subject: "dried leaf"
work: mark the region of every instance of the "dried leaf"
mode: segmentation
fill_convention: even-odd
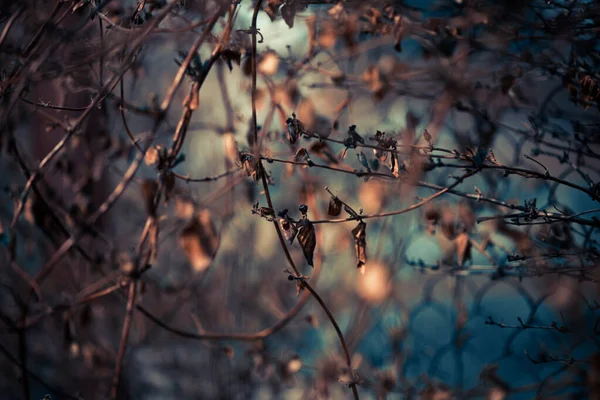
[[[261,179],[261,175],[260,164],[258,161],[258,159],[249,153],[240,153],[239,158],[240,165],[243,169],[246,172],[247,176],[251,176],[256,183]]]
[[[331,216],[338,216],[341,214],[342,206],[342,202],[336,197],[332,197],[330,200],[328,210],[328,214]]]
[[[272,21],[274,21],[277,15],[277,13],[280,7],[283,3],[283,0],[267,0],[266,4],[264,5],[263,9]]]
[[[179,243],[192,266],[196,272],[200,272],[206,269],[211,263],[215,256],[219,246],[220,240],[220,236],[216,229],[212,219],[210,211],[204,209],[199,211],[193,219],[185,226],[180,234]]]
[[[288,139],[291,144],[295,144],[304,130],[303,124],[296,118],[296,114],[294,112],[291,117],[286,120],[288,135]]]
[[[284,217],[279,217],[278,219],[279,225],[285,238],[285,239],[289,241],[290,245],[292,244],[298,232],[298,230],[289,217],[287,215]]]
[[[339,162],[336,155],[332,150],[328,143],[324,141],[318,141],[313,144],[309,149],[312,153],[316,155],[323,160],[328,164],[338,164]]]
[[[457,236],[455,240],[457,248],[458,266],[462,267],[467,260],[470,260],[471,256],[471,242],[467,233],[463,232]]]
[[[355,250],[357,261],[357,267],[363,275],[365,273],[364,268],[367,261],[366,252],[366,223],[362,221],[351,231],[354,237],[355,243]]]
[[[281,8],[281,13],[282,17],[289,28],[292,28],[294,24],[294,18],[297,10],[296,9],[294,4],[284,4]]]
[[[297,227],[299,231],[297,235],[299,242],[302,248],[303,252],[308,264],[314,267],[313,261],[314,251],[316,247],[316,234],[314,225],[306,218],[304,218],[298,222]]]

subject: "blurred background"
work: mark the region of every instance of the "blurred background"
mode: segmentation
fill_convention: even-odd
[[[278,0],[233,2],[221,0],[149,1],[22,1],[0,6],[1,123],[0,280],[0,385],[6,398],[239,399],[351,399],[354,384],[361,399],[459,399],[600,398],[600,377],[597,269],[600,133],[598,32],[600,9],[593,1],[320,1]],[[285,241],[292,262],[320,297],[339,326],[351,360],[350,371],[339,337],[324,309],[294,274],[277,235],[286,220],[299,229],[306,219],[312,222],[313,250],[300,232],[293,242]],[[256,8],[256,137],[252,117],[252,25]],[[356,230],[366,222],[364,241]],[[265,200],[265,181],[273,204]]]

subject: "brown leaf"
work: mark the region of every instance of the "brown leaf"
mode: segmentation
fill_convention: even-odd
[[[290,245],[292,244],[298,232],[298,230],[289,217],[287,215],[284,217],[279,217],[278,219],[279,225],[284,235],[285,239],[289,241]]]
[[[267,0],[266,4],[264,5],[263,9],[272,21],[274,21],[277,15],[279,8],[283,3],[283,0]]]
[[[192,266],[196,272],[200,272],[206,269],[211,263],[215,256],[219,246],[220,240],[220,236],[216,229],[211,217],[211,213],[207,209],[203,209],[184,227],[180,234],[180,238],[179,243]]]
[[[336,197],[332,197],[330,200],[328,210],[328,214],[331,216],[338,216],[341,214],[342,206],[342,202]]]
[[[314,251],[316,247],[316,234],[314,225],[307,219],[305,218],[298,222],[297,227],[299,231],[297,236],[307,262],[310,266],[314,267],[313,261]]]
[[[463,232],[457,236],[455,240],[457,248],[458,266],[462,267],[467,260],[470,260],[471,256],[471,242],[467,233]]]
[[[366,224],[362,220],[352,231],[353,236],[355,241],[355,250],[357,261],[357,267],[363,275],[365,273],[364,266],[367,262],[366,249]]]
[[[152,216],[156,216],[156,209],[154,201],[158,190],[158,184],[155,180],[147,179],[142,182],[142,192],[144,200],[146,211],[148,215]]]
[[[260,164],[258,161],[257,157],[255,157],[251,154],[247,153],[240,153],[240,165],[243,169],[246,172],[247,176],[251,176],[257,183],[261,178],[261,173]]]
[[[296,9],[294,4],[284,4],[281,8],[281,13],[282,17],[289,28],[292,28],[294,24],[294,18],[297,10]]]
[[[339,162],[337,156],[333,151],[327,142],[323,141],[318,141],[313,144],[309,149],[312,153],[317,155],[320,158],[329,164],[338,164]]]

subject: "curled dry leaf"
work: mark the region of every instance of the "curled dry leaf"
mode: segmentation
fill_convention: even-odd
[[[352,232],[355,242],[355,250],[357,261],[357,267],[362,274],[366,273],[365,272],[365,265],[367,261],[366,252],[366,223],[362,221],[352,230]]]
[[[251,176],[255,182],[259,181],[261,177],[260,163],[258,162],[258,158],[253,156],[252,154],[246,153],[240,153],[239,158],[240,165],[249,177]]]
[[[314,255],[314,251],[316,247],[316,234],[314,225],[307,218],[303,218],[297,223],[298,232],[297,236],[307,262],[310,266],[314,267],[313,260]]]
[[[290,216],[285,215],[284,217],[279,217],[278,220],[279,225],[285,238],[285,239],[289,241],[290,245],[292,244],[298,232],[298,230],[294,224],[289,217]]]
[[[328,208],[328,214],[331,216],[338,216],[341,214],[342,206],[342,202],[336,197],[332,197],[330,200]]]
[[[291,144],[295,144],[304,130],[303,124],[296,118],[296,114],[293,113],[291,118],[287,118],[286,122],[288,134],[288,139]]]
[[[219,246],[220,240],[220,236],[215,227],[210,211],[206,209],[201,209],[194,217],[183,229],[180,234],[179,243],[189,261],[196,272],[200,272],[206,269],[211,263],[215,256]]]

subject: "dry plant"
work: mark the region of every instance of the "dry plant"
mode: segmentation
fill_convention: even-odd
[[[1,387],[6,398],[40,399],[195,398],[245,399],[250,398],[418,398],[427,399],[600,398],[600,305],[598,297],[600,172],[600,4],[591,0],[460,0],[404,1],[250,0],[24,0],[0,5],[0,184],[0,249]]]

